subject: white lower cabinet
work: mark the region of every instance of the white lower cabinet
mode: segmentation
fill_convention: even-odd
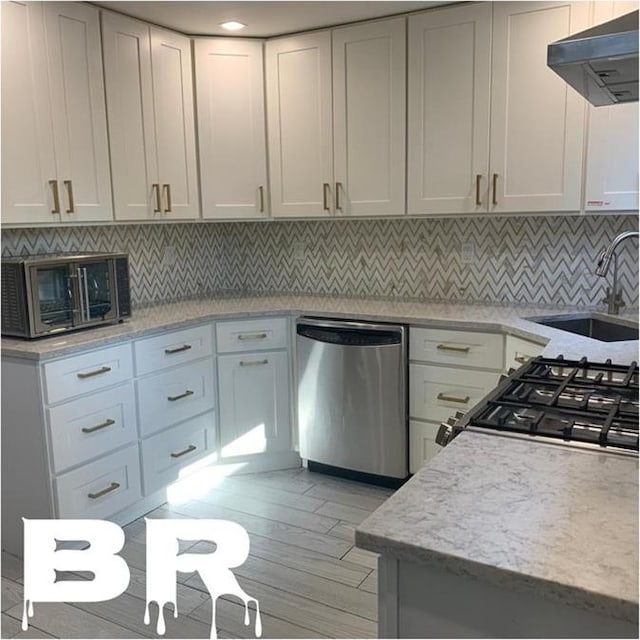
[[[57,477],[54,482],[59,518],[106,518],[131,505],[142,498],[141,488],[138,443],[127,448],[104,457],[99,460]]]
[[[291,448],[291,422],[289,360],[287,351],[271,352],[251,352],[218,357],[220,413],[221,457],[231,457],[287,450]]]
[[[139,379],[136,383],[141,435],[146,436],[214,408],[214,393],[215,387],[213,358],[207,358],[196,362],[169,369],[157,374]]]
[[[215,413],[212,411],[187,421],[146,439],[141,442],[142,462],[142,470],[144,494],[149,495],[163,488],[182,477],[188,470],[187,468],[208,453],[214,451],[216,445],[215,424]]]
[[[532,358],[541,354],[545,347],[545,345],[512,335],[507,335],[505,346],[505,364],[504,369],[506,373],[513,368],[517,369]]]
[[[48,409],[53,469],[57,473],[130,443],[137,441],[135,397],[132,383],[128,383],[102,392],[89,395]]]
[[[466,413],[497,385],[505,364],[505,339],[503,334],[450,329],[411,327],[409,345],[409,451],[410,473],[415,473],[442,449],[435,441],[440,424],[458,412]],[[522,350],[522,345],[518,344],[518,349]]]
[[[421,467],[434,457],[438,453],[442,447],[434,442],[439,428],[439,423],[427,422],[415,420],[410,420],[409,425],[409,472],[413,474],[417,473]]]

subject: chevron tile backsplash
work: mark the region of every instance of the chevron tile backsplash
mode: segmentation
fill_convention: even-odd
[[[279,292],[392,297],[455,301],[505,302],[598,307],[609,281],[593,276],[596,255],[620,231],[638,228],[637,215],[610,216],[495,217],[428,219],[293,221],[178,224],[2,230],[2,255],[83,250],[119,250],[131,254],[132,295],[136,304],[226,290],[242,292]],[[628,307],[638,308],[638,258],[635,244],[620,247],[619,278]],[[162,263],[164,247],[174,246],[178,257],[174,267]]]

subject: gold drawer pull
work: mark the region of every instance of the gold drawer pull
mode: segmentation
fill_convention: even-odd
[[[173,402],[190,396],[194,394],[194,391],[190,390],[186,390],[185,392],[179,395],[175,396],[168,396],[167,399],[168,401]]]
[[[77,374],[77,378],[84,379],[92,377],[106,373],[112,371],[111,367],[108,366],[104,366],[100,368],[92,371],[79,373]]]
[[[243,334],[239,334],[238,336],[238,340],[261,340],[266,338],[268,334],[265,332],[261,332],[263,333]]]
[[[194,445],[189,445],[187,448],[182,451],[178,452],[173,452],[169,455],[173,458],[178,458],[194,451],[198,448]]]
[[[517,355],[514,357],[514,361],[519,362],[517,363],[523,364],[527,362],[527,361],[532,357],[524,354],[520,354],[522,355]]]
[[[475,202],[476,206],[481,206],[482,204],[480,190],[481,181],[482,175],[477,173],[476,178],[476,191]]]
[[[437,399],[442,401],[453,402],[463,404],[468,404],[470,400],[470,396],[465,396],[464,398],[456,396],[449,395],[442,393],[437,394]]]
[[[84,427],[81,429],[83,433],[88,434],[92,433],[115,424],[115,420],[111,419],[107,419],[103,422],[90,427]]]
[[[160,213],[162,210],[161,204],[160,185],[157,183],[152,184],[152,189],[155,195],[155,206],[152,213]]]
[[[265,365],[269,363],[268,359],[262,359],[264,360],[250,361],[240,361],[240,363],[239,363],[241,367],[252,366]]]
[[[444,344],[438,344],[437,347],[438,350],[449,351],[464,353],[468,353],[472,347],[468,346],[460,346]]]
[[[192,347],[191,345],[187,344],[183,345],[183,346],[171,349],[165,349],[164,352],[169,355],[178,353],[186,351],[191,349]]]
[[[497,190],[498,174],[494,172],[492,179],[492,203],[494,206],[498,205],[497,196]]]
[[[60,200],[57,180],[49,180],[49,185],[51,188],[53,196],[53,208],[51,211],[52,214],[58,214],[61,212],[60,207]]]
[[[64,180],[63,183],[67,190],[69,205],[68,209],[66,209],[66,213],[75,213],[75,209],[73,193],[72,182],[71,180]]]
[[[97,499],[119,488],[120,484],[116,482],[111,482],[110,486],[95,493],[89,493],[87,494],[90,499]]]

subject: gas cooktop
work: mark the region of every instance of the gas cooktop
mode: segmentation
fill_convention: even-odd
[[[566,360],[561,356],[554,359],[542,357],[534,358],[504,379],[499,386],[466,415],[457,414],[456,418],[442,425],[437,441],[444,444],[465,429],[499,432],[506,434],[538,437],[548,441],[601,448],[611,451],[638,454],[639,444],[639,370],[635,361],[630,366],[613,364],[609,359],[603,363],[591,363],[585,358],[578,360]]]

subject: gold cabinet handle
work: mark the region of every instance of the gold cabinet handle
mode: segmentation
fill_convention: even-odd
[[[330,211],[329,201],[329,197],[328,193],[330,189],[330,185],[327,183],[323,183],[323,210],[326,211]]]
[[[155,202],[156,204],[153,210],[153,213],[161,213],[161,204],[160,185],[157,183],[152,184],[152,189],[155,195]]]
[[[77,373],[77,378],[82,379],[90,378],[99,375],[109,372],[112,370],[110,366],[104,366],[100,368],[92,371],[86,372]]]
[[[259,186],[259,213],[263,213],[265,209],[264,194],[264,188],[261,184],[261,186]]]
[[[521,355],[516,354],[515,358],[514,356],[514,361],[519,362],[517,363],[523,364],[529,360],[532,357],[524,354],[519,354]]]
[[[171,195],[170,184],[163,184],[163,192],[165,192],[166,196],[166,201],[167,205],[165,209],[164,210],[165,213],[169,213],[172,212],[172,206]]]
[[[115,420],[111,419],[107,419],[103,422],[90,427],[83,427],[81,430],[83,433],[88,434],[92,433],[115,424]]]
[[[97,499],[119,488],[120,484],[116,482],[111,482],[110,486],[95,493],[88,493],[87,496],[91,499]]]
[[[497,199],[497,188],[498,174],[494,173],[492,177],[492,202],[493,206],[498,204]]]
[[[75,211],[74,200],[73,195],[72,180],[64,180],[63,183],[66,188],[67,192],[69,207],[66,211],[66,213],[74,213]]]
[[[60,200],[57,180],[49,180],[49,184],[52,190],[53,200],[54,205],[51,211],[52,214],[58,214],[61,212],[60,205]]]
[[[475,202],[476,206],[481,206],[482,204],[480,193],[480,188],[482,175],[477,173],[476,178],[476,198]]]
[[[335,199],[336,205],[335,203],[336,210],[342,211],[342,206],[340,203],[340,192],[343,187],[342,183],[340,182],[336,182],[335,186],[336,192]]]
[[[185,392],[176,396],[168,396],[167,399],[168,401],[173,402],[177,401],[184,398],[194,395],[194,391],[190,390],[186,390]]]
[[[463,353],[468,353],[472,347],[468,346],[462,346],[443,344],[438,344],[437,347],[438,350],[447,351],[451,351]]]
[[[240,361],[240,363],[239,363],[241,367],[266,365],[269,362],[268,359],[262,359],[264,360],[250,361]]]
[[[468,404],[469,400],[470,400],[470,396],[461,397],[449,395],[442,393],[438,393],[437,398],[438,400],[463,404]]]
[[[265,332],[261,332],[263,333],[244,334],[240,334],[237,336],[238,340],[244,341],[245,340],[261,340],[266,338],[267,337],[267,333]]]
[[[178,458],[194,451],[198,448],[194,445],[189,445],[187,448],[179,452],[173,452],[169,454],[173,458]]]
[[[178,353],[186,351],[191,349],[193,345],[187,344],[186,344],[182,346],[181,347],[164,349],[164,353],[169,355]]]

